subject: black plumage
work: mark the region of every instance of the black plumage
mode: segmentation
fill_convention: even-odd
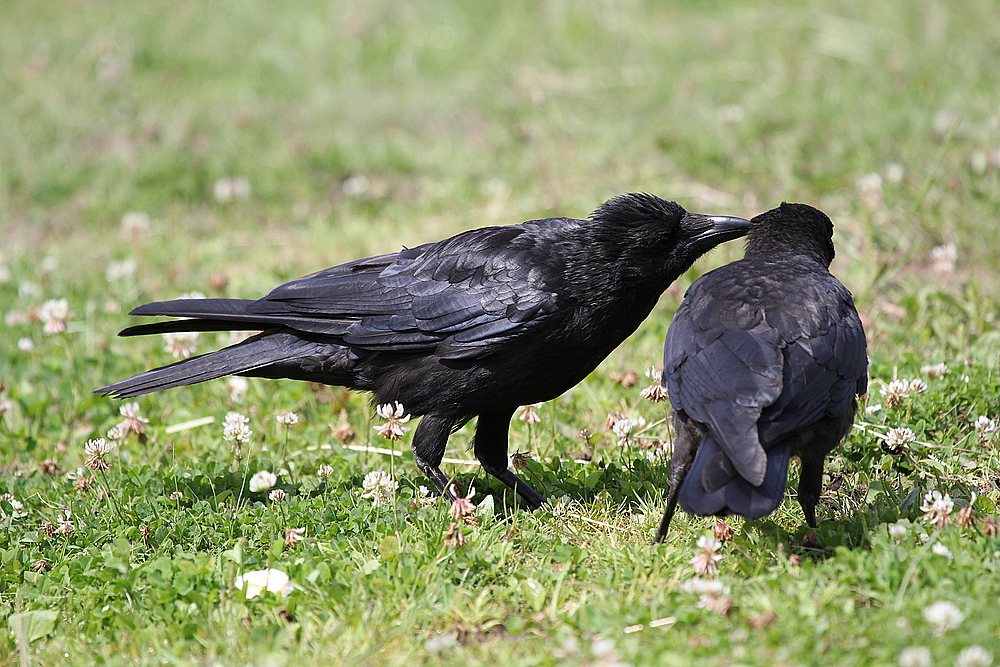
[[[786,204],[753,218],[747,237],[745,258],[705,274],[690,287],[669,328],[665,343],[663,380],[671,402],[676,434],[667,507],[654,542],[663,540],[678,501],[686,512],[699,515],[739,514],[750,520],[771,514],[783,499],[790,456],[800,456],[802,466],[798,495],[808,525],[816,527],[815,509],[821,490],[824,459],[850,430],[857,407],[856,396],[867,393],[866,338],[850,292],[827,270],[834,257],[832,221],[822,212],[804,204]]]
[[[129,397],[231,375],[305,380],[373,392],[376,404],[400,402],[411,415],[423,416],[411,443],[417,465],[446,496],[448,480],[439,468],[449,435],[472,417],[479,416],[473,449],[484,469],[512,488],[534,508],[545,499],[507,468],[507,429],[516,407],[552,399],[578,383],[633,331],[650,312],[662,291],[702,254],[719,243],[746,234],[748,220],[690,214],[677,204],[644,194],[629,194],[610,199],[585,220],[558,218],[471,230],[438,242],[333,267],[277,287],[259,300],[223,299],[179,300],[145,304],[130,314],[194,318],[133,326],[121,332],[122,336],[187,331],[263,330],[240,344],[146,372],[95,391],[117,397]]]

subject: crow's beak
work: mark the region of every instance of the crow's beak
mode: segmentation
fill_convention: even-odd
[[[699,252],[705,252],[726,241],[745,236],[751,226],[751,222],[742,218],[726,216],[709,216],[697,214],[686,213],[682,222],[682,227],[691,230],[690,246]]]

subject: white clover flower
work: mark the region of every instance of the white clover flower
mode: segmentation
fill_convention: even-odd
[[[173,501],[178,501],[182,499],[183,497],[183,493],[179,491],[175,491],[170,494],[169,498]]]
[[[270,568],[270,569],[247,572],[237,576],[233,586],[237,590],[245,590],[246,598],[251,599],[266,591],[278,594],[284,597],[290,594],[294,588],[287,574],[281,570]]]
[[[88,440],[85,445],[85,454],[89,457],[103,457],[110,454],[114,447],[103,438],[94,439]]]
[[[880,392],[884,399],[885,406],[892,406],[901,404],[901,399],[909,396],[910,381],[903,379],[896,379],[880,387]]]
[[[20,298],[26,300],[39,297],[44,293],[42,287],[37,283],[30,281],[22,281],[18,286],[18,294]]]
[[[942,109],[937,112],[933,119],[933,129],[936,135],[940,138],[944,138],[953,130],[957,127],[962,120],[961,114],[955,111],[948,109]]]
[[[270,501],[275,503],[283,501],[286,497],[286,492],[279,488],[273,490],[269,493],[268,497]]]
[[[383,471],[374,471],[367,473],[361,485],[365,491],[361,497],[372,500],[373,504],[377,506],[390,503],[398,488],[398,484],[391,475]]]
[[[952,553],[948,547],[940,543],[936,543],[932,545],[931,551],[936,555],[942,556],[948,559],[952,559],[953,557]]]
[[[449,489],[451,493],[455,498],[449,509],[449,514],[455,521],[475,525],[476,520],[473,516],[476,510],[476,505],[471,501],[475,494],[475,490],[474,486],[470,486],[465,497],[461,496],[458,491],[457,486],[453,484]]]
[[[52,299],[44,302],[38,313],[39,318],[44,324],[43,331],[47,334],[52,334],[65,332],[67,328],[67,321],[69,314],[68,299]]]
[[[619,444],[625,444],[630,441],[632,435],[635,430],[640,429],[646,424],[645,420],[641,417],[637,417],[633,419],[625,418],[619,419],[612,424],[612,430],[619,439]]]
[[[289,411],[278,415],[275,418],[278,423],[287,426],[294,425],[299,422],[299,416],[294,412]]]
[[[885,177],[888,182],[895,185],[901,183],[906,173],[905,167],[899,163],[891,163],[886,166],[885,173]]]
[[[886,451],[895,454],[902,454],[907,448],[909,444],[915,442],[915,435],[911,429],[906,427],[891,428],[883,437],[883,446]]]
[[[387,422],[382,425],[373,427],[380,436],[392,440],[397,440],[407,433],[411,428],[401,426],[412,418],[409,414],[405,414],[405,409],[398,401],[392,404],[384,404],[376,406],[376,412],[379,417]]]
[[[22,511],[24,506],[23,503],[14,498],[12,494],[8,493],[0,494],[0,501],[6,501],[10,504],[15,516],[25,515]]]
[[[122,280],[130,279],[135,276],[137,269],[137,263],[135,259],[131,258],[109,262],[106,271],[106,278],[108,282],[116,282]]]
[[[898,663],[899,667],[931,667],[932,663],[932,658],[929,648],[922,646],[910,646],[901,651],[898,658]]]
[[[879,173],[871,172],[857,179],[856,185],[860,191],[867,191],[880,190],[882,187],[882,177]]]
[[[84,464],[89,470],[100,471],[108,470],[112,465],[104,459],[113,450],[113,445],[102,438],[87,440],[84,451],[88,458]]]
[[[698,577],[694,577],[685,581],[681,585],[681,590],[687,592],[720,596],[729,593],[729,587],[721,581],[713,579],[706,579]]]
[[[958,257],[957,247],[953,243],[949,243],[933,247],[930,252],[930,256],[933,270],[940,273],[952,273],[955,271]]]
[[[732,607],[733,602],[732,598],[714,595],[704,594],[699,599],[695,606],[721,615],[727,615]]]
[[[5,412],[14,408],[15,403],[11,399],[1,396],[0,397],[0,417],[2,417]]]
[[[921,374],[925,375],[928,379],[933,380],[941,378],[949,374],[951,369],[944,363],[937,363],[939,364],[926,365],[922,366],[920,370]]]
[[[122,426],[122,424],[118,424],[109,429],[106,435],[108,440],[122,440],[126,438],[127,434]]]
[[[34,350],[35,346],[33,340],[29,337],[23,337],[18,340],[17,345],[19,351],[24,352],[30,352]]]
[[[611,638],[597,637],[592,641],[590,649],[593,656],[596,660],[597,664],[602,664],[618,666],[623,664],[617,659],[620,657],[615,645],[615,641]]]
[[[701,535],[696,542],[697,547],[709,553],[717,552],[722,547],[722,542],[713,536]]]
[[[58,269],[59,265],[58,259],[52,255],[47,255],[41,259],[37,266],[37,270],[38,274],[43,275],[52,273]]]
[[[342,181],[341,188],[343,194],[349,197],[357,197],[366,194],[370,189],[371,184],[369,178],[364,174],[352,174]]]
[[[915,394],[926,393],[928,387],[925,381],[920,378],[909,380],[908,391],[911,394]]]
[[[226,379],[225,383],[230,395],[230,399],[234,402],[242,402],[249,387],[249,383],[246,377],[239,376],[230,376]]]
[[[238,177],[220,178],[216,182],[213,188],[213,193],[216,200],[221,203],[228,203],[238,199],[245,199],[249,197],[251,190],[250,181],[245,177],[240,176]]]
[[[249,481],[249,490],[254,493],[264,491],[273,487],[277,482],[277,476],[272,472],[265,470],[261,470],[253,475]]]
[[[33,320],[30,314],[23,312],[10,310],[5,315],[4,322],[9,327],[14,327],[27,324]]]
[[[120,414],[126,418],[116,427],[121,431],[123,438],[131,434],[139,435],[145,432],[147,424],[149,420],[143,417],[139,413],[139,406],[137,402],[128,402],[120,406]]]
[[[712,576],[718,573],[719,567],[718,563],[725,557],[722,555],[703,552],[690,559],[689,562],[696,573],[707,576]]]
[[[433,493],[425,485],[418,485],[417,492],[415,498],[417,505],[424,507],[434,504],[437,500],[437,495]]]
[[[920,507],[921,511],[925,512],[924,519],[938,527],[942,527],[950,522],[950,514],[954,507],[954,503],[948,494],[942,495],[937,489],[929,492],[924,496],[923,503]]]
[[[972,645],[962,649],[956,659],[955,663],[956,667],[990,667],[993,660],[993,654],[979,645]]]
[[[646,459],[651,463],[660,463],[670,459],[666,447],[656,447],[643,450],[643,453]]]
[[[882,409],[882,404],[878,403],[873,404],[865,406],[865,414],[870,415],[874,414],[878,412]]]
[[[530,425],[530,424],[539,423],[541,419],[537,412],[542,406],[542,403],[535,403],[533,404],[523,405],[518,407],[515,412],[519,420],[523,421]]]
[[[217,337],[220,346],[229,347],[237,344],[260,332],[259,331],[237,331],[221,332]]]
[[[317,476],[325,479],[331,477],[335,471],[333,467],[327,464],[323,464],[319,466],[317,472]]]
[[[890,537],[897,540],[901,539],[907,535],[908,529],[905,524],[897,523],[889,525],[888,530]]]
[[[656,368],[650,368],[647,372],[648,378],[652,373],[652,384],[647,387],[640,392],[640,396],[645,399],[655,403],[664,401],[668,399],[668,393],[665,387],[661,383],[661,378],[656,372]]]
[[[243,444],[249,442],[252,432],[248,426],[249,420],[246,416],[233,411],[229,411],[226,416],[223,423],[223,436],[225,440]]]
[[[140,212],[127,212],[122,218],[120,223],[121,235],[127,241],[134,242],[140,240],[150,226],[150,218],[146,213]]]
[[[983,434],[991,433],[997,431],[997,424],[995,420],[984,415],[981,415],[975,420],[974,425],[979,432]]]
[[[700,596],[695,606],[719,614],[728,614],[733,602],[732,598],[728,597],[729,586],[715,579],[703,579],[699,577],[693,577],[681,584],[681,590],[690,593],[694,593]]]
[[[938,601],[927,607],[922,612],[923,617],[933,628],[935,635],[941,635],[948,631],[956,628],[961,624],[964,619],[964,613],[953,603],[949,601]]]
[[[173,357],[183,359],[190,358],[196,351],[199,332],[170,332],[162,334],[166,343],[164,350],[170,353]]]

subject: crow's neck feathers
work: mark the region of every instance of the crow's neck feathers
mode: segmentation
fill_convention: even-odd
[[[774,259],[795,256],[811,258],[828,268],[835,255],[833,240],[833,222],[822,212],[806,204],[783,203],[780,207],[759,215],[752,219],[751,226],[746,238],[746,258]]]

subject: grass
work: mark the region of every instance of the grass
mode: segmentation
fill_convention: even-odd
[[[8,323],[0,332],[0,494],[0,620],[0,664],[633,664],[896,664],[904,650],[921,645],[945,665],[976,644],[1000,657],[999,544],[982,522],[997,517],[999,434],[977,430],[976,417],[1000,417],[997,244],[1000,113],[996,100],[999,28],[992,3],[741,2],[515,2],[498,9],[475,3],[72,3],[15,3],[0,26],[0,302]],[[691,561],[713,521],[678,515],[666,546],[650,550],[669,466],[656,447],[669,439],[663,406],[640,399],[644,369],[659,362],[664,331],[684,289],[698,274],[740,256],[738,243],[715,251],[668,291],[648,322],[583,383],[540,409],[541,423],[514,423],[511,448],[534,452],[526,475],[557,503],[529,514],[466,462],[448,468],[485,508],[458,547],[445,540],[452,519],[443,503],[421,504],[413,458],[347,449],[341,441],[353,430],[355,446],[390,447],[373,431],[373,413],[364,396],[296,383],[252,380],[241,399],[222,381],[145,397],[138,404],[148,429],[117,444],[91,483],[71,479],[84,462],[84,444],[122,421],[118,403],[92,395],[90,389],[171,359],[162,340],[115,339],[130,306],[191,291],[247,298],[314,269],[483,226],[552,215],[584,215],[609,196],[636,189],[676,199],[693,211],[753,215],[784,200],[815,203],[835,219],[839,254],[833,269],[855,293],[869,333],[873,408],[886,401],[879,389],[894,379],[924,378],[928,389],[864,415],[831,462],[815,541],[792,498],[767,520],[733,525],[713,594],[693,590]],[[232,585],[238,573],[269,567],[287,571],[295,590],[248,599]],[[400,484],[392,503],[377,506],[361,495],[366,472],[389,471]],[[247,415],[253,435],[238,459],[221,426],[229,410]],[[951,523],[938,527],[924,519],[923,496],[934,489],[955,499]],[[44,301],[62,298],[70,310],[66,332],[46,335],[37,316]],[[604,423],[612,410],[647,420],[634,442],[621,444]],[[286,499],[274,503],[247,483],[258,470],[275,471]],[[881,436],[899,426],[915,434],[902,455],[885,452]],[[249,196],[219,200],[215,185],[229,178],[247,178]],[[935,270],[930,250],[955,245],[955,270]],[[457,433],[447,456],[468,461],[469,428]],[[933,603],[955,604],[964,618],[950,629]],[[981,523],[959,526],[958,510],[971,504]],[[951,372],[932,379],[922,367],[942,361]],[[274,421],[288,409],[300,414],[297,426]],[[641,378],[632,388],[614,381],[628,370]],[[303,528],[304,540],[286,545],[288,528]],[[148,223],[130,234],[124,217]],[[205,333],[202,352],[222,342]]]

